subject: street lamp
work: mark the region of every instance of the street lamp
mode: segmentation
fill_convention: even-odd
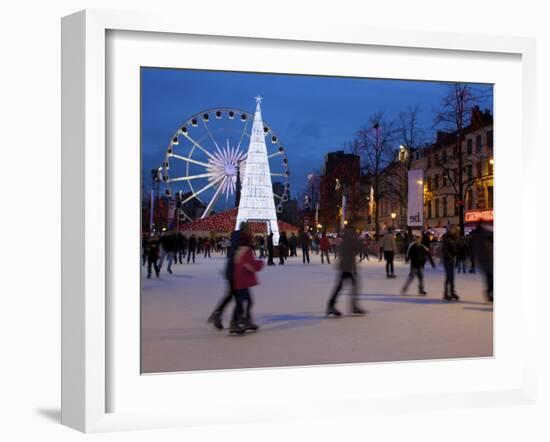
[[[392,223],[392,230],[396,229],[395,228],[395,220],[396,216],[397,216],[395,212],[393,212],[391,213]]]

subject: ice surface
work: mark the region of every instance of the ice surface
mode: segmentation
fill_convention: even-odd
[[[384,265],[374,258],[359,265],[361,306],[369,311],[364,317],[346,316],[328,319],[324,315],[327,300],[335,282],[336,272],[334,265],[321,264],[319,255],[311,254],[312,264],[302,264],[302,257],[290,258],[284,266],[265,267],[259,274],[260,285],[252,289],[254,301],[254,318],[260,327],[260,331],[244,336],[228,336],[227,328],[234,303],[230,304],[224,315],[225,330],[218,331],[205,321],[227,288],[222,272],[226,258],[213,253],[210,260],[197,255],[196,264],[174,264],[172,276],[166,272],[166,261],[159,278],[146,279],[145,267],[142,272],[142,369],[144,373],[198,370],[390,361],[493,356],[493,306],[485,301],[481,274],[457,274],[456,287],[462,301],[450,303],[442,300],[444,274],[440,265],[434,270],[427,266],[425,275],[426,297],[417,297],[417,281],[412,282],[406,297],[398,295],[408,273],[408,264],[396,261],[396,279],[386,279]],[[344,313],[348,312],[350,286],[345,284],[337,306]]]

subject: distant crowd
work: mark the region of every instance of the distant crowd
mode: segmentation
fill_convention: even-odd
[[[165,231],[160,234],[144,235],[142,239],[142,264],[147,266],[147,275],[149,279],[154,271],[158,278],[166,260],[166,271],[171,274],[173,264],[195,263],[196,255],[208,260],[213,253],[227,256],[225,274],[230,287],[208,320],[219,329],[223,329],[222,314],[228,303],[235,299],[236,303],[229,332],[240,334],[258,329],[251,316],[253,302],[249,288],[257,284],[254,274],[262,268],[265,259],[267,265],[284,265],[287,260],[301,255],[303,265],[310,265],[310,253],[320,255],[322,264],[335,260],[339,271],[335,287],[328,301],[326,311],[327,316],[341,316],[341,312],[336,309],[336,302],[344,282],[349,281],[352,286],[350,313],[361,315],[367,313],[357,303],[357,262],[370,261],[369,254],[384,262],[387,279],[395,278],[394,261],[396,255],[402,255],[411,268],[400,293],[404,296],[414,279],[418,279],[418,294],[425,297],[424,278],[424,268],[427,261],[435,268],[434,257],[439,257],[444,269],[443,299],[447,301],[459,301],[455,286],[455,273],[475,273],[478,268],[484,276],[486,300],[493,303],[493,230],[481,223],[467,235],[461,236],[457,226],[449,226],[444,234],[438,238],[428,231],[413,235],[387,228],[377,237],[368,233],[361,234],[349,225],[342,234],[330,235],[323,233],[313,235],[302,228],[297,234],[281,232],[278,246],[274,246],[272,233],[266,236],[252,234],[249,224],[243,222],[240,229],[232,233],[231,237],[221,236],[200,237],[192,234],[188,237],[178,231]]]

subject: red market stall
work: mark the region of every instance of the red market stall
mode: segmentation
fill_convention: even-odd
[[[238,208],[234,208],[229,210],[211,215],[206,218],[193,221],[184,224],[180,224],[179,231],[186,235],[194,234],[200,236],[207,236],[213,234],[223,236],[229,236],[235,229]],[[299,232],[299,228],[284,221],[278,220],[279,232],[295,233]],[[253,234],[267,234],[266,222],[250,222]]]

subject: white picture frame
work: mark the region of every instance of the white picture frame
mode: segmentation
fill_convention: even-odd
[[[397,48],[478,54],[503,54],[521,58],[521,104],[519,128],[523,174],[534,160],[535,45],[533,40],[524,38],[404,31],[397,33],[369,28],[352,28],[341,26],[296,26],[281,24],[268,25],[246,21],[229,23],[198,17],[183,24],[177,17],[155,16],[150,14],[87,10],[63,18],[62,25],[62,361],[62,424],[86,432],[208,424],[214,419],[218,422],[240,422],[333,415],[336,402],[339,414],[367,414],[374,411],[397,412],[401,410],[448,408],[533,403],[536,391],[535,366],[535,339],[525,339],[521,360],[521,381],[486,389],[479,388],[458,393],[436,388],[426,394],[402,394],[392,392],[372,398],[360,392],[351,397],[343,391],[325,399],[309,398],[284,405],[279,402],[259,407],[242,403],[233,405],[246,413],[223,412],[224,403],[220,403],[220,411],[210,411],[205,406],[169,411],[160,407],[135,411],[109,411],[109,393],[113,386],[108,378],[112,359],[107,330],[112,319],[108,300],[109,276],[109,208],[110,203],[106,122],[108,117],[106,72],[107,54],[106,34],[111,31],[155,32],[165,35],[231,37],[293,44],[302,42],[360,47]],[[518,283],[521,290],[523,313],[513,326],[520,329],[523,338],[533,337],[535,332],[535,282],[528,278],[522,278]],[[346,370],[346,376],[357,376],[362,366],[321,368],[326,376],[336,376]],[[536,192],[519,186],[517,193],[523,205],[536,207]],[[522,256],[535,256],[533,241],[520,241]],[[238,383],[251,374],[242,371],[225,374]],[[525,226],[533,212],[521,211],[518,216]],[[274,370],[254,371],[260,382]],[[304,376],[298,371],[287,370],[286,376]],[[184,399],[193,403],[193,396]]]

